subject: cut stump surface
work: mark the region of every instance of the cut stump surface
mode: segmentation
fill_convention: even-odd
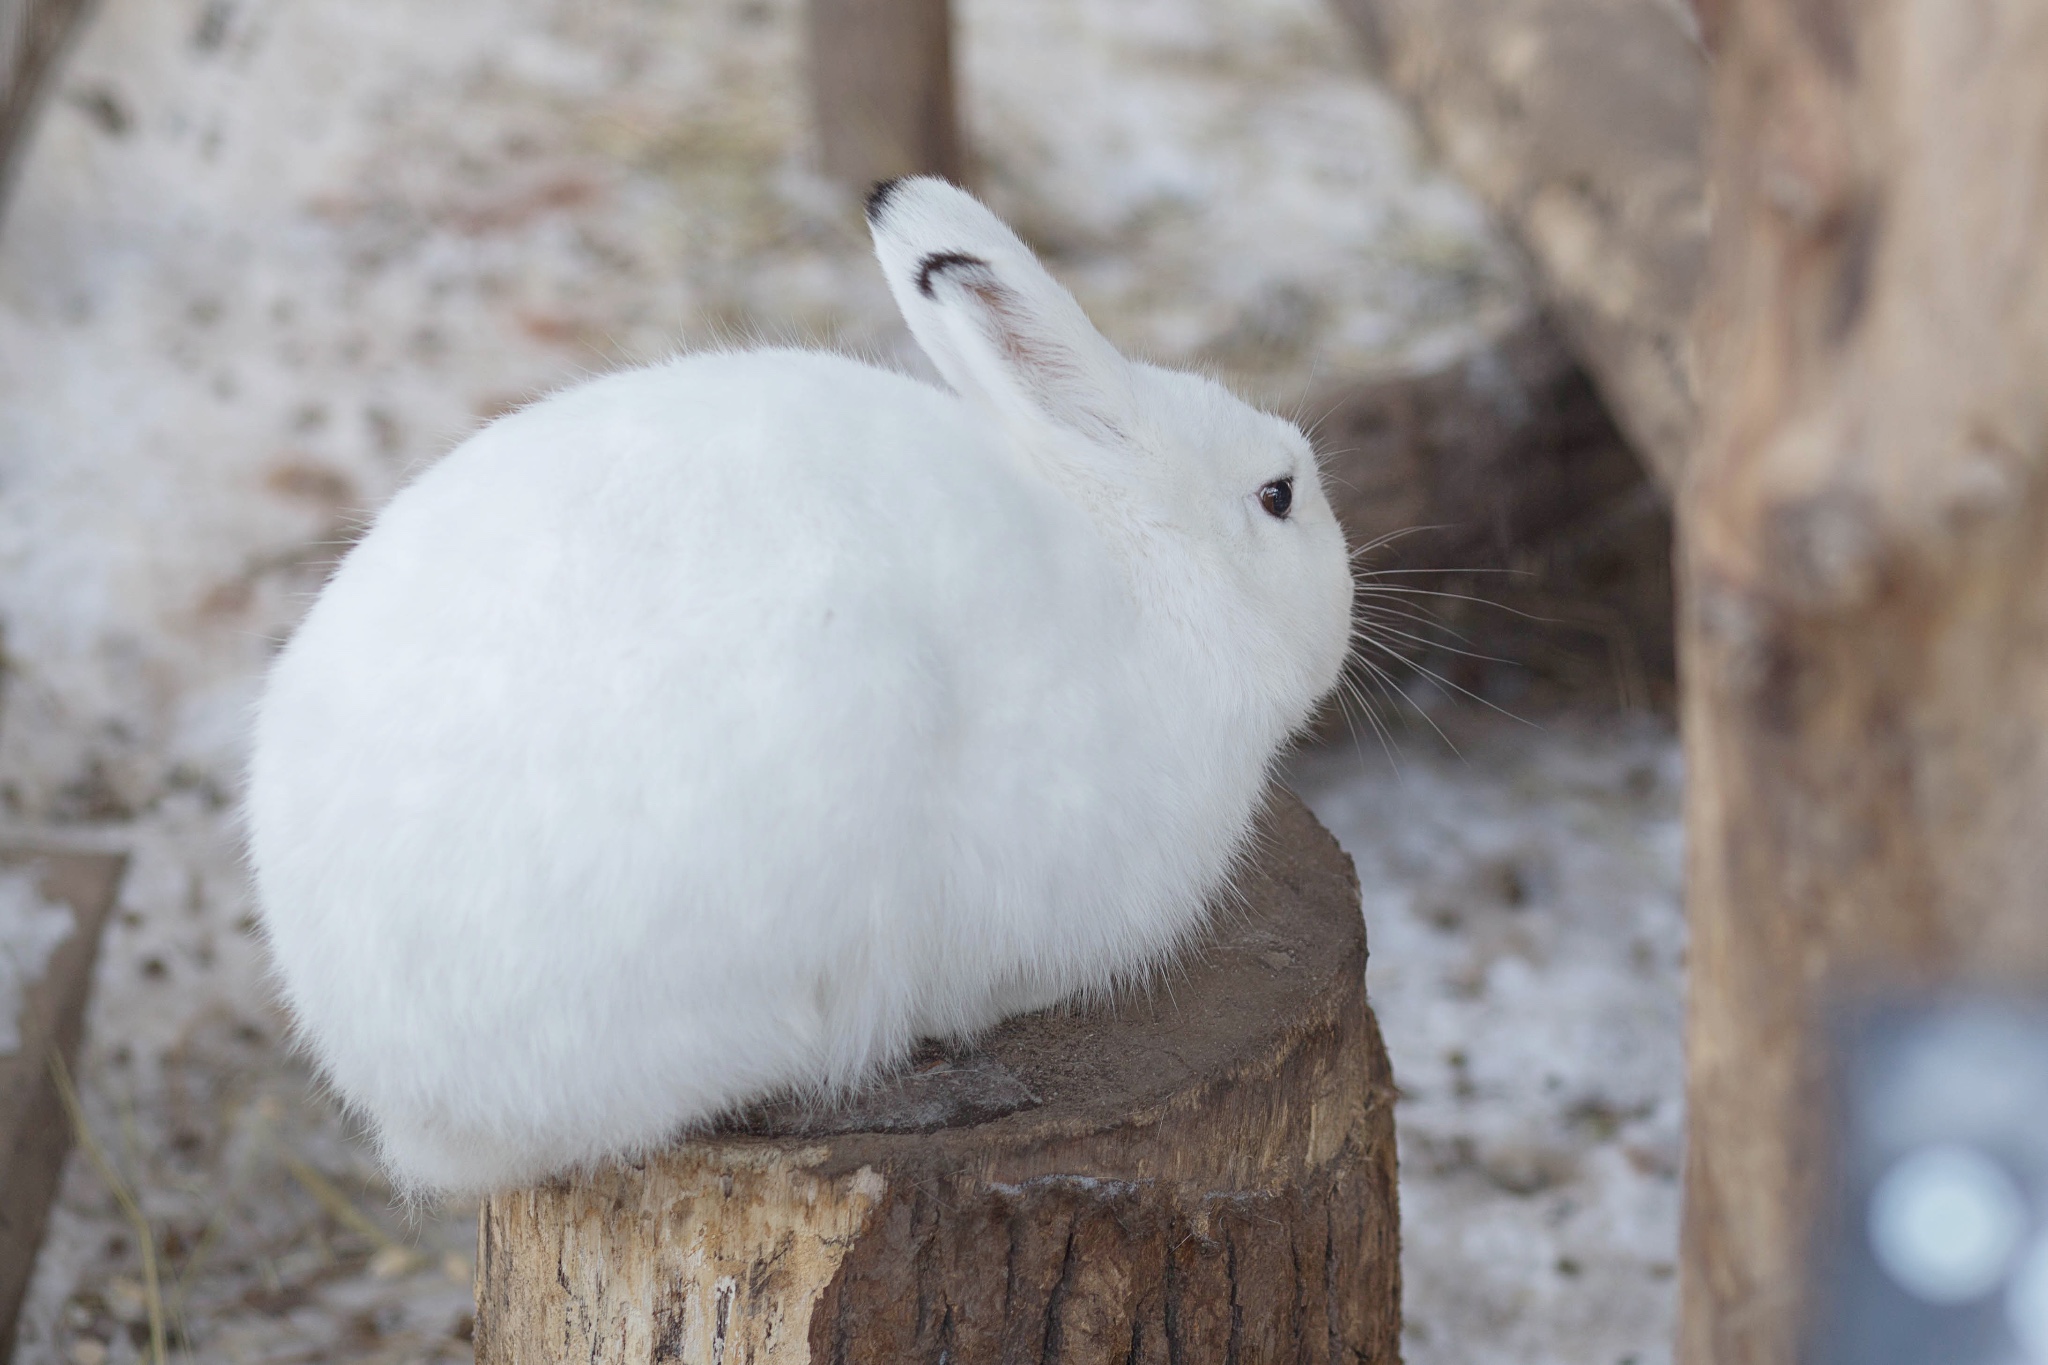
[[[1356,878],[1348,859],[1295,797],[1277,793],[1261,821],[1258,851],[1213,933],[1147,993],[1010,1020],[965,1048],[928,1047],[907,1069],[850,1104],[826,1111],[775,1102],[647,1161],[490,1198],[480,1212],[476,1346],[479,1362],[927,1362],[1395,1362],[1400,1324],[1392,1079],[1364,989],[1365,945]]]

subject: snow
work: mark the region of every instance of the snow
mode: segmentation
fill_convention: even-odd
[[[44,900],[32,872],[0,869],[0,1056],[19,1052],[22,1045],[21,1014],[26,1002],[26,991],[43,975],[53,953],[76,928],[70,909]]]
[[[129,851],[132,865],[99,964],[80,1081],[91,1131],[150,1222],[173,1339],[207,1361],[465,1360],[471,1218],[459,1207],[408,1220],[288,1047],[255,941],[233,812],[245,713],[260,671],[364,516],[486,416],[596,370],[733,338],[812,339],[917,368],[867,251],[855,196],[809,173],[797,0],[298,0],[102,0],[45,113],[0,231],[0,832]],[[1377,1004],[1401,1073],[1411,1361],[1657,1361],[1669,1323],[1677,1111],[1674,745],[1654,724],[1618,723],[1472,738],[1462,764],[1428,739],[1393,767],[1374,749],[1308,755],[1297,776],[1365,874]],[[1115,341],[1151,357],[1209,368],[1284,411],[1361,378],[1466,356],[1529,314],[1529,289],[1472,201],[1427,164],[1397,106],[1367,80],[1321,0],[959,0],[963,106],[983,192],[1040,246]],[[72,1159],[19,1333],[22,1365],[138,1359],[149,1307],[136,1235],[90,1162]]]
[[[1609,1365],[1669,1361],[1673,1316],[1682,1082],[1679,983],[1683,950],[1678,750],[1666,726],[1643,716],[1555,717],[1538,730],[1500,719],[1438,715],[1449,740],[1413,741],[1396,750],[1398,769],[1376,748],[1312,750],[1295,762],[1291,781],[1354,858],[1363,890],[1369,949],[1368,988],[1397,1077],[1408,1365],[1464,1365],[1553,1360]]]

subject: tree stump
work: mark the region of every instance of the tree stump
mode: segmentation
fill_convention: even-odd
[[[1276,794],[1262,820],[1256,855],[1213,933],[1146,993],[1009,1020],[965,1048],[928,1047],[905,1072],[831,1111],[778,1101],[646,1161],[489,1198],[480,1212],[475,1348],[483,1365],[549,1362],[950,1362],[1395,1362],[1400,1322],[1392,1089],[1386,1056],[1364,993],[1365,947],[1356,880],[1348,859],[1293,796]]]
[[[1825,1126],[1829,1006],[1890,990],[2048,987],[2048,327],[2048,5],[2000,0],[1731,0],[1715,7],[1713,255],[1703,318],[1706,432],[1680,499],[1690,987],[1687,1169],[1679,1359],[1687,1365],[1791,1365],[1813,1308],[1811,1242],[1831,1176]]]

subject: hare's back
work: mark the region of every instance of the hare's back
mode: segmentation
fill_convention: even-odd
[[[1047,490],[1013,467],[947,394],[828,355],[761,353],[698,357],[600,379],[499,420],[401,492],[345,561],[275,668],[260,713],[252,785],[252,837],[266,882],[268,849],[327,849],[305,903],[351,902],[430,922],[429,937],[451,944],[484,927],[538,944],[566,929],[546,922],[602,889],[617,944],[689,934],[689,921],[739,903],[759,908],[745,931],[777,942],[784,908],[864,899],[857,880],[872,870],[878,898],[895,871],[861,861],[886,847],[892,867],[920,864],[905,832],[933,829],[986,755],[1048,755],[1031,717],[1057,714],[1071,731],[1088,704],[1045,705],[1090,687],[1116,612],[1100,550]],[[279,882],[265,891],[287,919],[296,893]]]
[[[937,648],[951,632],[1024,626],[1091,554],[1080,520],[1011,460],[953,397],[904,377],[817,352],[754,352],[698,356],[602,378],[500,419],[425,473],[387,508],[317,607],[308,630],[350,625],[379,637],[373,647],[389,655],[416,648],[421,667],[446,668],[460,661],[459,641],[478,649],[513,648],[533,671],[589,669],[617,682],[618,655],[732,675],[754,663],[788,677],[803,674],[806,656],[848,664]]]

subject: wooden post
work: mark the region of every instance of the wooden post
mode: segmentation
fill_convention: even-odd
[[[909,1071],[839,1111],[768,1105],[729,1130],[684,1143],[642,1164],[490,1198],[480,1212],[476,1345],[482,1365],[753,1362],[757,1365],[1044,1362],[1396,1362],[1400,1325],[1391,1079],[1363,986],[1365,955],[1356,879],[1344,854],[1292,796],[1277,796],[1262,825],[1257,856],[1216,933],[1145,997],[1010,1020],[963,1052],[930,1051]]]
[[[0,849],[0,868],[31,877],[42,899],[71,913],[71,933],[56,944],[39,976],[28,982],[12,1032],[19,1034],[20,1047],[0,1052],[0,1363],[10,1358],[19,1312],[74,1130],[50,1062],[56,1057],[68,1068],[74,1061],[83,1031],[85,1008],[103,925],[115,899],[125,860],[118,856],[17,848]]]
[[[1807,1250],[1824,1180],[1822,1008],[1831,1000],[1893,985],[2048,982],[2048,7],[2031,0],[1731,0],[1715,7],[1713,196],[1717,214],[1703,334],[1708,359],[1704,441],[1680,500],[1682,708],[1688,769],[1689,1109],[1680,1360],[1687,1365],[1792,1365],[1810,1303]]]
[[[877,181],[907,174],[930,173],[960,182],[964,171],[955,104],[948,0],[809,0],[810,73],[822,168],[826,174],[862,192]]]
[[[87,0],[0,0],[0,207],[4,207],[7,191],[45,88],[53,75],[58,58],[88,10]]]

